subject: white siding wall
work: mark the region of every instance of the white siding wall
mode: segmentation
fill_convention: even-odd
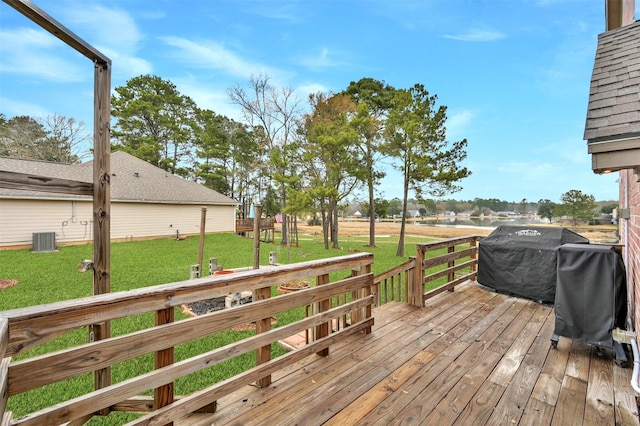
[[[159,236],[175,236],[178,230],[180,235],[200,233],[201,211],[202,207],[207,207],[205,229],[207,233],[231,232],[235,231],[235,206],[212,206],[190,205],[129,203],[121,203],[113,202],[111,208],[111,232],[112,238]]]
[[[21,200],[14,200],[0,199],[0,246],[27,245],[32,244],[32,233],[39,232],[56,232],[56,242],[64,242],[88,240],[92,240],[92,206],[90,202],[84,201]]]
[[[88,201],[22,200],[0,199],[0,247],[31,245],[33,232],[56,232],[56,242],[63,243],[67,242],[88,241],[93,240],[92,215],[92,203]],[[128,203],[111,202],[111,239],[175,236],[177,231],[182,235],[200,233],[201,207],[207,207],[206,233],[233,232],[235,228],[235,206],[213,206],[162,204]]]

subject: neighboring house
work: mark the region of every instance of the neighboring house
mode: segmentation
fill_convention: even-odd
[[[111,154],[111,241],[165,237],[173,237],[200,234],[202,207],[207,208],[205,229],[206,233],[235,232],[235,214],[238,203],[232,199],[196,183],[180,178],[131,155],[119,151]],[[93,206],[91,197],[63,194],[0,188],[0,248],[17,247],[31,247],[34,233],[55,233],[55,242],[65,244],[93,240]],[[93,162],[78,164],[65,164],[0,157],[0,170],[88,182],[93,182]]]
[[[607,21],[606,32],[599,35],[591,83],[584,138],[588,141],[588,151],[592,156],[592,167],[595,173],[606,173],[619,171],[620,179],[620,202],[619,217],[621,242],[626,266],[630,317],[633,322],[636,333],[640,331],[640,251],[640,47],[640,21],[634,22],[635,5],[633,0],[606,0]]]

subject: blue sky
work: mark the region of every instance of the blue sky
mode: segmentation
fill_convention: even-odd
[[[238,84],[245,85],[251,75],[268,74],[274,86],[294,88],[303,103],[310,92],[339,92],[358,79],[368,76],[402,89],[420,82],[448,108],[447,134],[450,140],[468,139],[468,157],[464,164],[474,173],[462,182],[463,190],[450,196],[457,199],[494,198],[510,201],[549,199],[558,202],[561,194],[574,188],[595,196],[597,200],[618,199],[617,175],[593,175],[583,135],[590,78],[598,34],[604,31],[604,0],[254,0],[35,0],[35,4],[113,60],[112,89],[136,76],[149,73],[174,82],[180,92],[191,97],[201,107],[240,120],[239,110],[228,100],[227,89]],[[43,117],[54,113],[84,121],[88,129],[92,128],[93,65],[89,61],[41,29],[4,3],[0,3],[0,111],[8,117],[19,115]],[[401,179],[391,172],[378,189],[385,198],[400,196]]]

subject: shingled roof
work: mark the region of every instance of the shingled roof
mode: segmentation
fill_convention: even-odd
[[[162,203],[228,205],[238,204],[238,202],[215,191],[198,184],[173,175],[136,157],[121,151],[111,153],[111,201],[120,201]],[[0,170],[87,182],[92,182],[93,176],[93,167],[92,162],[77,164],[67,164],[0,157]],[[7,189],[0,188],[0,198],[46,198],[65,199],[70,198],[81,199],[86,197],[72,195]]]
[[[599,35],[594,67],[591,80],[590,93],[584,137],[589,143],[622,139],[640,136],[640,20],[634,23]]]

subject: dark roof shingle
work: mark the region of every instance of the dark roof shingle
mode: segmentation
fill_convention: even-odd
[[[591,80],[589,101],[584,138],[590,142],[594,142],[612,140],[640,135],[640,20],[630,25],[606,32],[599,35],[594,67]]]
[[[182,179],[144,161],[124,152],[118,151],[111,154],[111,199],[115,201],[127,201],[188,204],[216,204],[233,205],[239,202],[194,182]],[[93,170],[92,162],[77,164],[67,164],[0,157],[0,170],[87,182],[92,182]],[[0,197],[39,198],[87,198],[79,196],[31,191],[24,191],[0,188]]]

